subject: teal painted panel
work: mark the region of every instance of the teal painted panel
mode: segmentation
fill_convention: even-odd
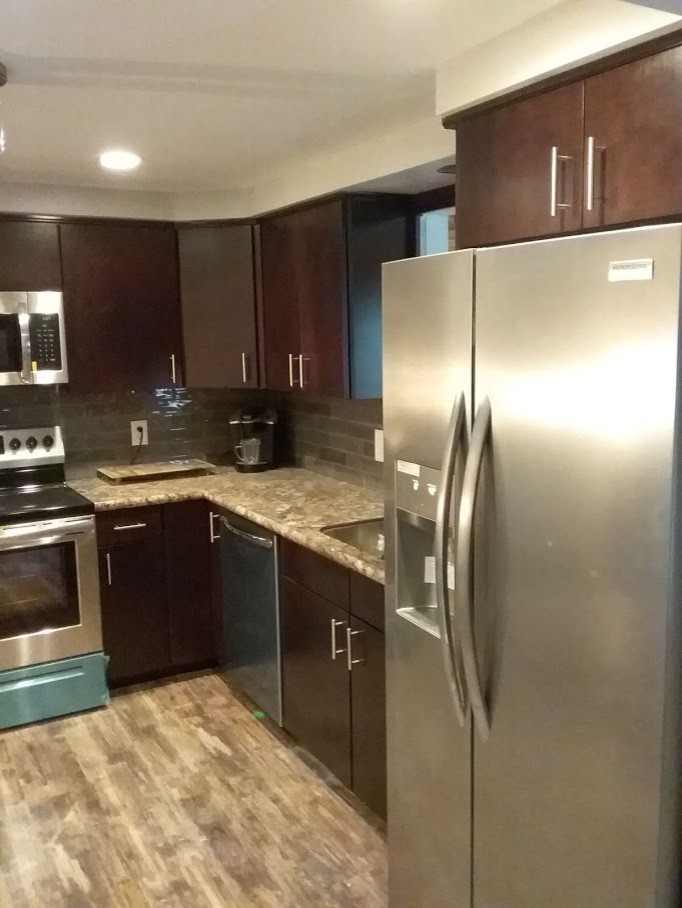
[[[0,729],[4,729],[104,706],[110,701],[106,680],[107,659],[102,652],[86,655],[0,673]]]

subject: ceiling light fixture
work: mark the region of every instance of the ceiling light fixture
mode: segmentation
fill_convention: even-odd
[[[99,154],[100,165],[105,169],[122,172],[132,170],[138,167],[141,162],[141,157],[135,153],[127,150],[119,149],[111,149]]]

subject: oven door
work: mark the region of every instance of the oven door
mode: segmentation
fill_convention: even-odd
[[[90,515],[0,527],[0,671],[101,651],[102,642],[97,555],[94,518]]]
[[[28,303],[28,294],[19,292],[1,292],[0,297],[0,385],[13,385],[28,384],[32,382],[31,372]]]

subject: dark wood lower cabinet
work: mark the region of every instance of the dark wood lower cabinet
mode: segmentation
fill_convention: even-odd
[[[386,706],[385,683],[385,643],[383,634],[360,619],[351,617],[351,649],[352,661],[351,684],[352,748],[352,787],[357,796],[381,817],[386,817]]]
[[[170,650],[170,665],[180,667],[212,662],[215,658],[213,632],[213,595],[211,569],[212,549],[209,505],[203,500],[191,500],[167,504],[164,508],[164,527],[168,588]]]
[[[336,600],[348,602],[348,608],[342,608],[285,575],[280,577],[280,601],[284,718],[284,727],[296,738],[379,816],[386,817],[386,761],[385,660],[383,587],[305,549],[282,540],[282,570],[296,573],[297,578],[320,586],[327,573],[321,569],[321,561],[340,574],[334,587]]]
[[[282,578],[280,589],[281,642],[282,650],[284,727],[294,736],[347,786],[351,786],[350,715],[350,682],[346,652],[346,631],[348,627],[349,614],[287,578]],[[335,637],[336,644],[332,658],[332,642]]]
[[[99,549],[99,560],[104,652],[110,657],[108,673],[109,682],[114,686],[131,680],[164,672],[169,664],[169,627],[163,538],[153,538]]]

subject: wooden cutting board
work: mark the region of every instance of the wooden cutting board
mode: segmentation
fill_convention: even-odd
[[[186,477],[208,475],[216,472],[215,467],[208,462],[196,459],[188,459],[123,466],[110,466],[97,468],[97,476],[110,483],[117,484]]]

